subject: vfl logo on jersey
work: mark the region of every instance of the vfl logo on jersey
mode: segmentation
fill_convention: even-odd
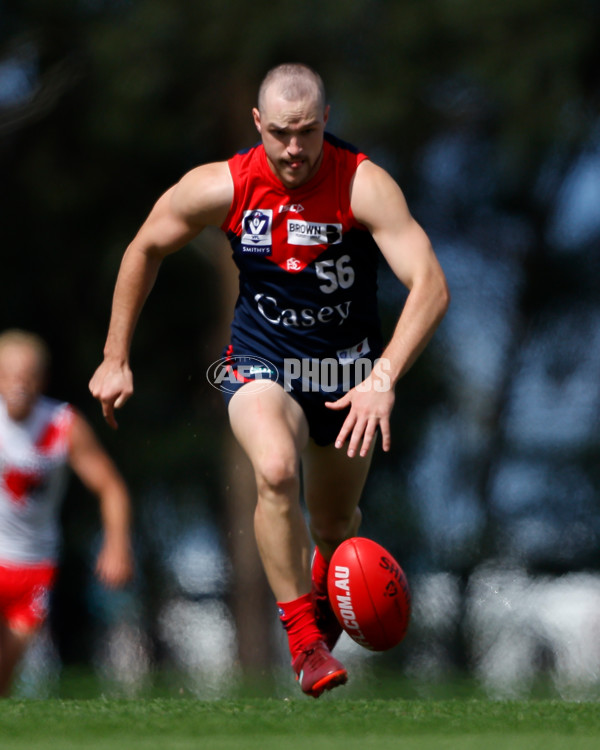
[[[338,223],[322,223],[288,219],[287,223],[288,235],[288,243],[292,245],[300,245],[304,246],[317,245],[330,245],[342,243],[342,224]]]
[[[245,211],[242,222],[242,228],[241,247],[243,253],[251,253],[259,255],[271,255],[272,247],[272,239],[271,230],[273,213],[272,209],[256,209]]]

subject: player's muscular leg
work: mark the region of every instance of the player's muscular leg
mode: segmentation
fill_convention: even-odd
[[[358,504],[366,481],[371,461],[373,448],[365,458],[355,457],[349,458],[344,450],[339,450],[332,446],[320,447],[311,442],[305,450],[302,457],[304,472],[304,487],[306,502],[310,517],[310,527],[313,538],[325,558],[329,559],[338,545],[347,538],[357,535],[362,517]]]
[[[259,551],[269,583],[277,601],[290,601],[310,591],[310,539],[300,504],[300,454],[308,440],[308,427],[301,407],[276,383],[265,389],[264,384],[258,381],[246,385],[232,397],[229,407],[229,417],[233,432],[250,459],[255,473],[257,488],[257,504],[255,514],[255,532]]]

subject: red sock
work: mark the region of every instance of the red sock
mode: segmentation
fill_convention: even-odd
[[[277,602],[279,610],[280,619],[287,633],[292,660],[310,644],[318,640],[322,640],[322,636],[317,627],[313,609],[312,594],[308,593],[294,600],[284,603]]]
[[[317,546],[315,548],[312,561],[311,570],[312,584],[314,593],[322,596],[327,594],[327,577],[329,566],[329,561],[326,560]]]

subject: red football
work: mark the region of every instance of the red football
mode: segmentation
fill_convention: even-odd
[[[334,552],[328,572],[328,594],[335,615],[348,635],[361,646],[374,651],[385,651],[397,645],[405,636],[410,619],[411,601],[407,579],[401,567],[387,550],[372,540],[361,537],[353,537],[343,542]]]

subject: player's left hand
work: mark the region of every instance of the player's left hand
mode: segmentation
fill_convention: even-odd
[[[379,371],[377,365],[364,381],[353,388],[337,401],[324,403],[329,409],[339,410],[350,407],[349,412],[335,441],[336,448],[342,448],[349,438],[347,454],[350,458],[358,453],[362,457],[366,457],[379,427],[381,433],[383,450],[387,452],[391,446],[390,415],[392,411],[395,399],[395,392],[386,373]]]

